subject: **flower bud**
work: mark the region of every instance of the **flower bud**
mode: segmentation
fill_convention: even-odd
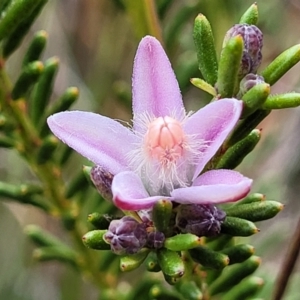
[[[176,226],[184,233],[190,233],[194,234],[198,236],[214,236],[219,234],[221,229],[221,223],[225,220],[226,214],[225,212],[212,205],[207,205],[190,204],[186,205],[180,205],[176,219]]]
[[[165,237],[164,233],[157,231],[153,231],[148,234],[148,238],[147,245],[149,248],[159,249],[163,247],[165,239]]]
[[[98,191],[104,198],[108,200],[112,200],[112,195],[111,186],[114,175],[109,172],[99,165],[95,165],[92,169],[90,174],[92,182],[93,182]]]
[[[261,51],[263,44],[263,35],[259,28],[254,25],[242,24],[236,24],[226,33],[223,45],[231,38],[238,35],[242,36],[244,43],[244,48],[239,73],[239,77],[241,78],[247,74],[256,72],[260,64],[262,59],[262,55]]]
[[[142,223],[138,223],[133,217],[126,216],[119,220],[115,220],[111,221],[110,225],[107,232],[104,236],[104,240],[111,245],[111,249],[114,253],[119,255],[128,254],[133,254],[139,252],[139,250],[145,246],[147,241],[147,233],[145,225]]]
[[[240,89],[238,94],[238,98],[240,98],[253,87],[257,85],[265,82],[263,77],[259,75],[251,73],[249,73],[241,80],[240,85]]]

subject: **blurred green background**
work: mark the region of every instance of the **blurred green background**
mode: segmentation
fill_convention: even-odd
[[[9,59],[7,68],[14,82],[19,71],[22,55],[32,36],[37,30],[44,29],[49,33],[49,41],[44,57],[58,56],[60,60],[60,70],[55,84],[53,99],[69,86],[77,86],[80,90],[80,98],[73,109],[94,111],[110,117],[129,121],[131,117],[131,106],[130,101],[132,64],[137,46],[142,36],[152,33],[140,8],[146,0],[141,1],[131,0],[51,0],[45,7],[20,49]],[[263,263],[257,273],[265,278],[267,282],[261,296],[267,299],[300,214],[300,108],[273,112],[259,127],[263,128],[263,138],[256,150],[247,157],[239,169],[245,175],[254,179],[253,192],[266,193],[267,199],[279,201],[286,205],[284,211],[274,219],[259,224],[261,232],[247,241],[255,246],[257,255],[263,256]],[[31,256],[33,247],[23,234],[23,227],[28,224],[38,224],[63,239],[68,239],[62,230],[59,221],[51,218],[35,208],[1,200],[0,210],[0,299],[20,300],[87,299],[97,299],[97,292],[87,280],[81,278],[71,269],[58,263],[36,263]],[[224,35],[229,28],[238,21],[242,13],[254,2],[234,0],[156,0],[164,45],[178,78],[187,110],[197,110],[210,99],[206,95],[189,83],[189,78],[200,76],[197,66],[195,49],[192,36],[194,20],[198,13],[203,13],[211,23],[215,36],[216,45],[219,53]],[[300,42],[300,0],[258,0],[259,14],[259,27],[264,32],[263,67],[284,50]],[[14,152],[0,149],[0,180],[17,184],[34,179],[27,167]],[[287,73],[272,89],[272,93],[291,91],[300,92],[300,64]],[[297,284],[300,279],[300,262],[284,299],[291,300],[300,300]],[[85,161],[76,153],[68,164],[64,179],[68,182],[70,174],[79,170]],[[86,199],[86,215],[97,208]],[[120,281],[120,288],[126,289],[126,282]],[[126,276],[134,278],[139,272],[133,272]]]

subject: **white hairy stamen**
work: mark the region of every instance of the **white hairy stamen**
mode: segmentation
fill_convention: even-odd
[[[148,115],[142,115],[138,121],[142,128],[137,133],[141,139],[135,150],[128,154],[129,162],[133,169],[141,178],[150,195],[160,195],[169,196],[171,191],[175,188],[186,187],[191,184],[193,173],[203,150],[208,145],[203,140],[199,140],[195,136],[187,135],[184,131],[183,124],[186,118],[180,121],[170,116],[160,117],[156,118]]]

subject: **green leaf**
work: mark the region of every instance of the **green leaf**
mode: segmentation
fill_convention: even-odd
[[[205,246],[197,246],[199,247],[189,250],[189,252],[192,258],[195,262],[199,263],[204,267],[216,269],[222,269],[226,267],[229,263],[229,259],[227,255],[221,253],[213,250]]]
[[[241,24],[257,25],[258,21],[258,10],[257,3],[253,3],[248,9],[242,16],[239,22]]]
[[[250,236],[260,231],[258,229],[253,222],[239,218],[235,217],[228,216],[222,224],[221,227],[221,232],[229,235],[236,236]]]
[[[206,282],[208,285],[212,285],[210,284],[215,281],[222,273],[223,269],[208,269],[208,268],[205,270],[207,275],[206,278]]]
[[[157,255],[158,261],[163,273],[167,276],[169,277],[176,278],[182,277],[184,274],[185,269],[184,268],[184,263],[180,255],[176,252],[164,248],[157,250]]]
[[[208,93],[214,97],[218,95],[217,94],[215,88],[211,85],[205,81],[199,78],[193,78],[190,80],[193,85],[202,90]]]
[[[251,193],[253,194],[249,194],[248,196],[241,200],[236,202],[232,205],[232,207],[235,206],[256,202],[260,202],[265,200],[266,196],[264,194],[258,193]],[[223,208],[226,210],[226,207]]]
[[[180,293],[181,293],[185,300],[196,300],[203,299],[203,295],[201,291],[194,281],[184,281],[180,284],[179,289]]]
[[[244,105],[243,112],[241,118],[243,119],[248,116],[252,114],[255,111],[263,106],[267,99],[270,93],[270,85],[266,83],[260,83],[262,84],[258,84],[253,87],[242,96],[242,101],[243,99]]]
[[[19,46],[35,20],[37,18],[45,4],[46,4],[48,0],[36,0],[35,2],[35,6],[31,13],[25,17],[23,17],[22,21],[18,24],[16,28],[11,32],[9,36],[6,36],[6,38],[3,45],[3,54],[4,58],[6,58],[12,54]],[[34,60],[38,60],[37,56]],[[0,25],[1,27],[1,23],[0,21]]]
[[[41,262],[42,261],[50,261],[54,260],[62,262],[67,263],[77,268],[79,264],[79,260],[77,255],[76,254],[73,250],[54,246],[50,246],[52,247],[44,247],[36,249],[33,252],[33,258]]]
[[[9,4],[10,4],[11,0],[1,0],[0,3],[0,11],[1,13],[6,9]]]
[[[210,23],[209,22],[204,15],[200,14],[195,19],[193,35],[198,59],[199,69],[203,77],[208,84],[214,86],[217,81],[218,71],[218,65],[213,35]]]
[[[33,12],[36,8],[43,0],[15,0],[11,2],[11,3],[6,9],[0,22],[0,41],[4,38],[8,38],[21,23],[30,17]]]
[[[255,250],[253,246],[245,244],[240,244],[230,247],[221,250],[222,253],[227,255],[228,256],[230,261],[229,263],[230,265],[243,262],[244,261],[253,255]]]
[[[300,93],[292,92],[291,93],[279,94],[275,95],[271,95],[267,98],[262,107],[264,109],[282,109],[287,108],[298,107],[300,104]]]
[[[222,50],[220,59],[219,64],[218,75],[218,79],[216,85],[217,91],[219,95],[220,93],[221,98],[232,97],[235,95],[238,84],[238,74],[240,66],[243,50],[243,39],[240,35],[232,37],[228,40]]]
[[[188,233],[186,234],[178,234],[172,237],[166,239],[164,243],[164,247],[170,250],[175,251],[182,251],[191,249],[196,247],[200,245],[201,241],[201,239],[197,236],[193,234]]]
[[[233,287],[237,285],[246,277],[253,273],[257,269],[261,262],[260,258],[256,256],[249,257],[249,259],[242,263],[231,266],[225,269],[220,277],[219,277],[208,287],[209,293],[212,296],[225,291],[229,290]]]
[[[63,242],[53,235],[47,232],[38,226],[36,225],[29,225],[25,227],[24,231],[27,236],[38,246],[43,247],[55,247],[59,248],[68,249],[68,246],[65,244]]]
[[[218,251],[224,248],[224,247],[228,247],[232,245],[233,241],[233,240],[232,236],[224,234],[219,234],[218,236],[214,237],[206,237],[205,239],[205,243],[209,248],[213,250]]]
[[[105,214],[101,214],[97,212],[95,212],[88,215],[88,222],[92,224],[92,225],[98,229],[103,229],[101,230],[108,229],[110,222],[112,218],[109,216]]]
[[[111,249],[110,244],[106,243],[103,237],[107,231],[108,230],[92,230],[94,231],[90,231],[83,236],[82,239],[84,245],[89,248],[97,250],[109,250]]]
[[[156,253],[152,252],[148,255],[146,262],[147,271],[152,272],[157,272],[161,271],[161,268],[158,262],[157,256]]]
[[[243,160],[255,147],[259,141],[261,136],[261,130],[257,129],[254,129],[248,136],[228,149],[218,162],[216,166],[217,169],[233,169],[237,167]]]
[[[135,254],[126,256],[122,256],[120,259],[120,267],[121,271],[126,272],[131,271],[137,268],[144,262],[148,255],[150,251],[149,249],[144,248],[139,252]]]
[[[48,35],[46,31],[42,30],[37,32],[36,32],[25,54],[23,59],[22,66],[24,67],[31,62],[35,61],[40,59],[40,57],[44,50],[48,39]]]
[[[265,82],[270,83],[268,84],[272,85],[276,82],[290,69],[297,63],[300,61],[300,44],[298,44],[286,50],[282,53],[269,64],[261,73],[261,74],[264,78]]]
[[[37,153],[37,163],[39,164],[43,164],[47,162],[52,156],[54,152],[57,147],[59,142],[57,138],[53,135],[49,135],[44,139],[43,140],[41,145]]]
[[[239,284],[235,286],[229,291],[224,295],[222,296],[222,300],[245,299],[250,299],[249,297],[254,300],[253,298],[263,286],[265,281],[261,278],[252,276],[251,277],[244,280]]]
[[[172,208],[173,206],[171,201],[165,199],[161,199],[154,204],[152,212],[152,218],[155,226],[158,231],[166,233],[169,229],[169,225],[172,213]]]
[[[266,220],[272,218],[278,214],[283,208],[284,207],[280,202],[272,201],[259,201],[261,202],[256,202],[234,206],[231,207],[227,209],[224,209],[227,215],[227,216],[236,217],[248,220],[254,222],[256,222]]]
[[[44,201],[40,195],[43,193],[43,189],[39,186],[26,184],[19,185],[15,185],[3,182],[0,182],[0,195],[3,201],[4,200],[11,200],[16,201],[20,203],[33,205],[46,211],[50,211],[51,209],[51,205]]]
[[[249,135],[254,128],[264,119],[269,115],[271,111],[270,110],[258,109],[258,110],[238,123],[233,132],[229,138],[225,143],[223,146],[224,149],[226,149],[240,141]]]
[[[148,276],[143,276],[143,278],[141,278],[134,284],[134,288],[132,288],[130,292],[126,295],[126,299],[131,300],[136,300],[141,299],[150,300],[149,293],[151,289],[154,285],[159,283],[159,279]],[[106,300],[112,300],[112,298],[111,297]],[[121,300],[121,296],[120,298],[116,298],[114,299],[119,299]]]
[[[158,284],[156,284],[151,288],[149,293],[150,299],[157,300],[186,300],[188,299],[184,299],[176,290],[170,290],[163,286]]]
[[[38,80],[44,69],[43,63],[39,61],[35,61],[27,65],[22,71],[13,88],[11,93],[13,101],[14,100],[16,100],[22,97],[24,97],[27,93]]]
[[[31,115],[32,121],[36,126],[39,122],[48,103],[51,95],[54,82],[56,74],[58,70],[59,65],[59,61],[57,57],[52,57],[45,62],[45,66],[43,74],[41,75],[37,84],[33,92],[32,96],[30,100]]]

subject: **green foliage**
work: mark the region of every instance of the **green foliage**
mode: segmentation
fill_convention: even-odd
[[[257,25],[258,21],[258,8],[257,3],[255,3],[251,5],[248,10],[244,13],[240,19],[239,23],[242,24]]]
[[[243,100],[245,106],[243,111],[242,118],[244,118],[250,115],[263,106],[267,99],[270,93],[270,88],[269,84],[263,83],[259,84],[258,84],[253,87],[242,96],[242,100]]]
[[[244,244],[239,244],[226,248],[224,248],[221,252],[227,255],[229,259],[229,263],[230,265],[233,264],[240,263],[251,257],[254,253],[254,247],[250,245]]]
[[[247,137],[256,126],[264,119],[269,115],[271,111],[269,110],[265,110],[259,109],[252,114],[241,121],[238,124],[227,141],[225,141],[223,148],[225,149],[236,144],[238,142],[242,140]]]
[[[200,264],[204,267],[215,269],[222,269],[226,267],[229,263],[230,262],[228,256],[222,253],[215,251],[211,250],[209,247],[201,246],[197,246],[199,247],[189,250],[189,252],[194,261],[198,262]]]
[[[42,0],[14,0],[8,5],[4,4],[5,9],[2,13],[2,18],[0,24],[0,40],[6,39],[7,40],[12,37],[16,39],[14,47],[18,46],[19,42],[22,38],[27,32],[35,18],[39,14],[41,7],[48,1]],[[12,49],[7,49],[7,45],[3,48],[6,49],[5,54],[8,54]]]
[[[40,13],[45,4],[49,1],[47,0],[40,0],[32,1],[28,0],[24,1],[18,0],[20,1],[13,1],[11,7],[12,5],[11,11],[9,7],[4,18],[11,14],[15,14],[18,21],[13,24],[13,30],[10,32],[5,34],[5,40],[3,46],[3,54],[4,58],[8,58],[18,47],[21,43],[23,39],[30,29],[33,23]],[[7,28],[2,30],[7,30],[10,23],[8,19],[6,24]],[[19,10],[16,9],[19,4],[20,6]],[[16,17],[12,16],[12,20]],[[18,12],[21,11],[21,14]],[[11,28],[8,29],[11,30]]]
[[[122,256],[120,259],[120,270],[124,272],[132,271],[133,270],[137,268],[144,262],[147,257],[149,253],[149,250],[147,249],[142,249],[140,252],[135,254],[126,256]]]
[[[58,70],[59,62],[58,58],[54,57],[47,60],[44,65],[44,70],[37,83],[33,91],[32,95],[30,99],[30,108],[31,118],[34,125],[38,125],[41,117],[47,106],[49,102],[52,91],[53,86],[55,77]]]
[[[274,201],[258,201],[260,202],[255,202],[251,203],[243,204],[236,206],[231,207],[226,210],[227,215],[229,216],[242,218],[253,222],[256,222],[272,218],[278,214],[283,208],[283,206],[281,203]]]
[[[210,285],[209,290],[210,294],[213,295],[229,290],[233,287],[237,285],[239,283],[245,278],[250,275],[257,269],[261,262],[260,258],[256,256],[252,256],[247,260],[243,263],[231,266],[225,269],[221,276],[214,282]]]
[[[110,246],[109,244],[105,242],[104,237],[103,239],[105,232],[106,234],[107,230],[92,230],[94,231],[90,231],[83,236],[82,238],[84,245],[88,247],[88,248],[100,250],[110,250]]]
[[[37,32],[36,33],[32,39],[30,44],[24,56],[22,64],[23,67],[34,61],[39,60],[41,55],[45,49],[48,38],[48,35],[46,31],[42,30]]]
[[[15,100],[25,96],[29,92],[33,85],[37,82],[39,77],[42,73],[44,69],[43,63],[39,61],[35,61],[24,67],[12,90],[12,99]]]
[[[218,169],[233,169],[237,167],[243,160],[255,147],[258,143],[260,139],[261,135],[261,131],[258,129],[254,129],[249,134],[249,135],[244,138],[228,149],[217,164],[216,167]]]
[[[172,202],[164,199],[157,201],[153,208],[152,215],[153,221],[155,226],[157,230],[162,232],[164,233],[168,233],[170,225],[170,222],[172,214],[172,209],[173,207]]]
[[[191,249],[196,247],[200,245],[201,243],[201,239],[197,236],[193,234],[188,233],[186,234],[179,234],[172,237],[166,239],[164,243],[164,247],[170,250],[175,251],[182,251]]]
[[[282,53],[269,64],[260,74],[264,77],[265,81],[271,85],[275,84],[282,76],[296,64],[299,62],[300,58],[300,45],[298,44],[286,50]]]
[[[241,36],[237,36],[229,39],[225,44],[222,50],[219,64],[218,75],[218,79],[216,85],[217,91],[219,95],[220,93],[221,98],[231,97],[235,95],[237,87],[238,81],[238,74],[240,66],[243,50],[243,40]]]
[[[195,19],[194,31],[193,34],[198,60],[199,65],[199,69],[206,82],[212,86],[216,83],[217,79],[218,65],[214,39],[210,23],[209,22],[204,15],[200,14]]]
[[[226,219],[222,225],[221,233],[222,231],[222,233],[234,236],[250,236],[258,232],[259,231],[257,227],[256,227],[254,223],[241,218],[236,217],[232,217],[228,216],[230,217],[226,217]]]
[[[172,282],[173,277],[174,279],[178,278],[183,276],[185,271],[184,263],[181,256],[176,252],[168,249],[163,248],[163,249],[158,250],[157,254],[158,262],[165,276],[169,277]]]
[[[264,109],[268,109],[266,110],[273,109],[282,109],[287,108],[298,107],[300,104],[300,93],[299,93],[291,92],[293,93],[288,93],[282,94],[272,95],[268,97],[262,107]]]

